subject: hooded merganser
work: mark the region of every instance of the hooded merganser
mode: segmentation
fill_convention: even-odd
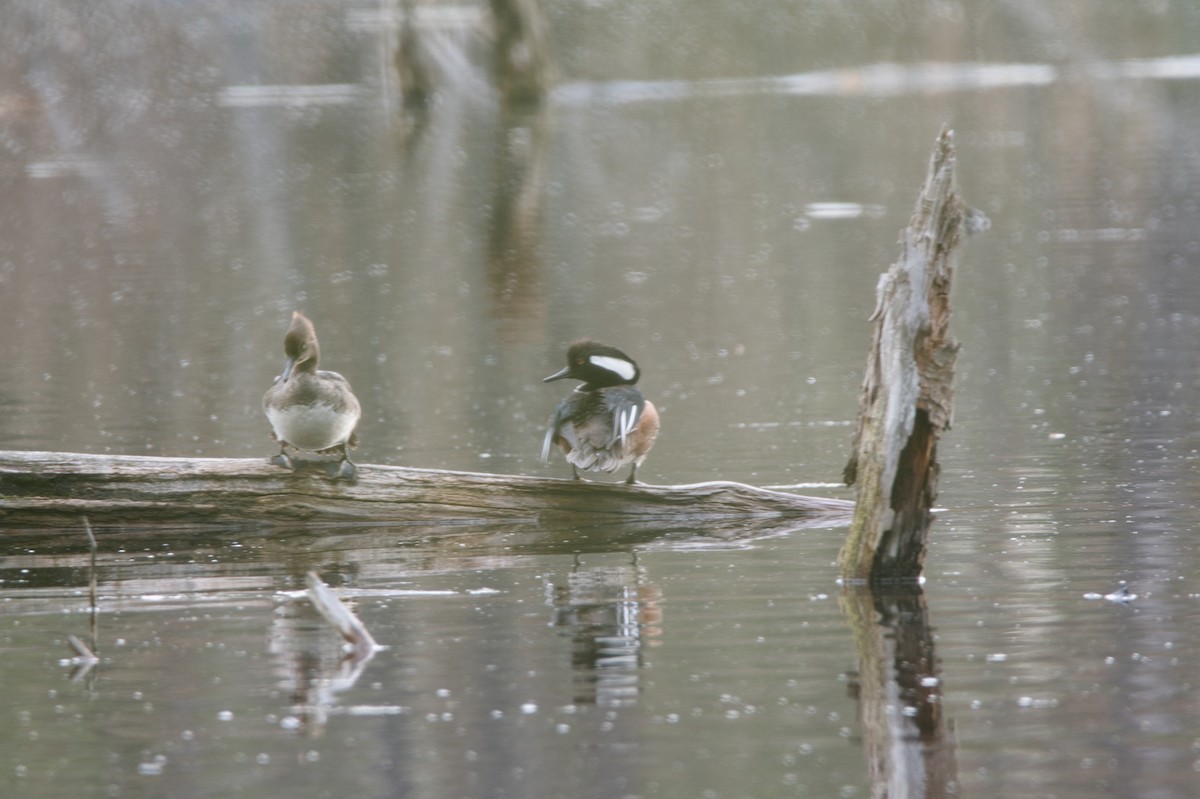
[[[283,372],[263,397],[263,408],[280,446],[280,453],[271,458],[271,463],[291,469],[296,467],[287,453],[287,448],[319,453],[340,452],[341,458],[330,475],[352,480],[356,477],[356,467],[349,457],[347,448],[357,446],[356,426],[361,415],[360,405],[347,380],[337,372],[318,370],[319,347],[314,327],[309,319],[296,310],[285,338],[284,347],[287,360]]]
[[[570,345],[567,355],[568,366],[543,380],[547,382],[568,378],[584,381],[574,391],[560,402],[550,420],[542,451],[542,461],[548,461],[552,444],[556,444],[562,449],[576,479],[580,479],[578,469],[613,472],[630,463],[632,467],[626,484],[635,484],[637,467],[641,465],[654,443],[659,429],[659,417],[656,408],[634,385],[640,377],[640,370],[634,361],[618,349],[588,340],[581,340]]]

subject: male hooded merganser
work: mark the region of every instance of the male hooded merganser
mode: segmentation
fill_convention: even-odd
[[[361,415],[360,405],[347,380],[337,372],[318,370],[319,347],[314,328],[310,320],[298,312],[293,312],[291,324],[285,336],[284,347],[287,360],[283,372],[263,397],[263,408],[280,446],[280,453],[271,458],[271,463],[291,469],[295,468],[286,448],[322,453],[339,451],[342,456],[331,473],[334,479],[341,477],[352,481],[356,476],[356,467],[349,457],[347,448],[357,446],[356,426]]]
[[[569,378],[584,382],[560,402],[550,420],[542,451],[542,461],[548,461],[552,444],[556,444],[562,449],[576,479],[580,479],[577,468],[613,472],[628,464],[632,465],[626,484],[635,484],[636,472],[653,445],[659,429],[659,418],[656,408],[634,385],[640,377],[640,370],[634,361],[618,349],[588,340],[581,340],[570,345],[567,355],[568,366],[547,378],[543,382]]]

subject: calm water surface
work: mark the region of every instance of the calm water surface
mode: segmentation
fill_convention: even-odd
[[[546,3],[557,85],[539,112],[504,111],[489,90],[477,8],[431,10],[419,24],[441,88],[424,114],[402,113],[391,64],[392,8],[364,3],[15,3],[0,13],[0,448],[266,458],[273,450],[258,402],[282,364],[281,339],[293,308],[316,322],[325,365],[347,375],[365,405],[359,462],[563,477],[565,465],[538,463],[542,426],[563,388],[543,385],[573,338],[592,335],[631,352],[664,419],[661,439],[639,476],[656,484],[726,478],[833,496],[848,449],[876,277],[893,260],[939,126],[957,131],[960,190],[993,224],[963,249],[954,296],[960,357],[956,425],[942,445],[943,482],[923,596],[896,614],[840,589],[834,564],[844,529],[422,528],[239,529],[122,527],[98,529],[97,667],[73,668],[67,635],[93,642],[84,533],[0,528],[0,796],[826,797],[931,796],[1187,799],[1200,789],[1199,433],[1200,180],[1200,11],[1184,2]],[[874,718],[911,701],[872,703],[868,637],[931,655],[940,764],[925,784],[899,744],[881,775]],[[347,594],[384,649],[364,664],[342,662],[337,638],[298,593],[310,569]],[[1105,600],[1124,582],[1134,601]]]

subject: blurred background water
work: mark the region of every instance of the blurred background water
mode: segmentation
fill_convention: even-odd
[[[942,444],[943,482],[924,587],[962,796],[1192,798],[1200,777],[1197,545],[1200,258],[1200,7],[1184,2],[878,0],[874,2],[545,2],[554,85],[538,109],[506,109],[491,89],[485,8],[419,4],[416,25],[438,83],[423,113],[402,109],[392,58],[399,10],[388,2],[16,2],[0,9],[0,448],[265,458],[273,452],[259,398],[282,365],[282,336],[294,308],[316,322],[325,366],[347,375],[365,406],[358,462],[566,477],[565,464],[537,462],[544,422],[564,388],[539,381],[560,367],[567,342],[586,334],[629,351],[664,419],[660,441],[638,477],[657,484],[724,478],[840,496],[877,277],[892,261],[940,126],[956,130],[961,192],[993,225],[963,247],[954,300],[959,365],[956,426]],[[25,796],[826,796],[872,796],[855,688],[856,655],[833,565],[844,529],[801,529],[732,544],[705,538],[581,547],[567,528],[555,544],[398,525],[334,531],[130,529],[102,531],[98,667],[72,681],[65,635],[87,631],[87,550],[83,541],[5,527],[0,555],[0,793]],[[384,650],[354,676],[339,672],[336,637],[292,594],[309,568],[350,592]],[[1124,580],[1136,601],[1104,601]]]

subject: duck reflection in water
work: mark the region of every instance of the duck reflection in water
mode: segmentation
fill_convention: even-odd
[[[571,657],[575,703],[623,706],[635,704],[639,692],[639,674],[645,647],[657,645],[662,629],[661,590],[647,579],[645,570],[635,563],[600,565],[585,565],[578,559],[564,584],[547,584],[548,601],[554,608],[551,624],[571,639]]]

